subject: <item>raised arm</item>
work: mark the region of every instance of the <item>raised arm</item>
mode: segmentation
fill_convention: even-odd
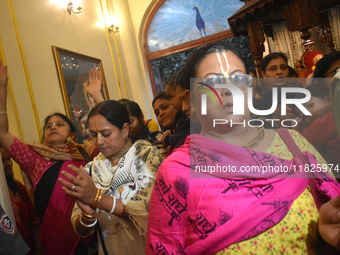
[[[0,147],[4,148],[6,151],[11,146],[14,141],[14,136],[10,133],[9,132],[9,128],[7,114],[7,91],[8,81],[7,70],[7,66],[4,66],[1,60],[0,61]]]
[[[100,103],[100,102],[104,101],[104,99],[101,92],[101,80],[102,82],[101,75],[99,69],[95,69],[95,71],[92,67],[91,70],[89,72],[89,81],[88,83],[84,83],[83,85],[87,94],[91,95],[96,103]]]

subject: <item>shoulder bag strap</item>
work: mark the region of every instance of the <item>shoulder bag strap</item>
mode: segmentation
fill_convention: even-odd
[[[280,128],[276,129],[276,131],[280,136],[292,153],[293,155],[301,160],[303,164],[308,164],[308,163],[300,150],[291,136],[289,132],[286,128]]]
[[[290,150],[294,156],[300,159],[303,164],[308,164],[308,162],[307,161],[291,136],[289,132],[286,128],[278,128],[280,129],[276,129],[276,131],[280,136]],[[308,178],[308,182],[317,207],[318,209],[321,207],[322,203],[320,200],[320,198],[317,193],[316,181],[315,178]]]

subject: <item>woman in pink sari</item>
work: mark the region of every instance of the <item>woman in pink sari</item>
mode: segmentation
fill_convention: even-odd
[[[56,113],[46,117],[44,125],[44,144],[25,144],[9,132],[6,107],[7,91],[7,67],[3,65],[0,59],[0,145],[20,166],[29,176],[33,184],[35,207],[41,222],[40,239],[43,253],[50,255],[73,254],[78,243],[79,238],[74,231],[70,219],[73,207],[75,203],[74,199],[63,192],[61,183],[56,181],[60,176],[62,171],[73,173],[68,167],[70,164],[78,167],[86,164],[83,154],[80,153],[80,145],[74,142],[76,134],[73,124],[64,114]],[[89,145],[86,149],[89,155],[94,151],[94,146]]]
[[[328,173],[329,169],[322,157],[298,132],[283,130],[264,130],[259,123],[249,122],[250,114],[246,103],[242,106],[238,102],[243,96],[246,100],[251,81],[243,58],[231,45],[220,43],[204,46],[194,53],[188,60],[183,71],[185,83],[180,85],[191,89],[190,107],[190,116],[195,116],[202,127],[202,133],[190,135],[184,145],[174,151],[160,166],[149,205],[149,212],[147,254],[272,254],[291,253],[304,254],[335,249],[340,239],[339,232],[336,223],[340,223],[340,186]],[[244,114],[234,114],[234,110],[239,111],[244,106]],[[196,77],[195,81],[188,82],[190,77]],[[307,173],[310,168],[320,166]]]

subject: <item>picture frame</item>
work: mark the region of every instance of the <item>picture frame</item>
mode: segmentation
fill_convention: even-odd
[[[100,59],[74,52],[54,46],[52,46],[54,56],[62,92],[65,109],[67,117],[73,122],[78,136],[78,143],[84,143],[89,137],[87,118],[89,112],[95,104],[95,103],[92,97],[86,93],[83,84],[87,82],[89,78],[89,72],[91,68],[100,70],[102,81],[102,94],[104,99],[108,100],[109,96],[102,63]]]

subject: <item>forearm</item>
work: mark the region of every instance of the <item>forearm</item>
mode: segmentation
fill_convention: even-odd
[[[96,92],[98,93],[94,93],[90,94],[93,98],[96,104],[97,104],[105,100],[103,97],[101,92]]]
[[[73,218],[73,225],[76,232],[80,237],[85,237],[93,233],[95,226],[97,222],[97,214],[90,215],[85,213],[78,207],[76,209],[76,214]],[[125,205],[120,200],[116,200],[115,206],[113,197],[107,195],[103,195],[98,204],[97,208],[107,212],[111,212],[114,206],[113,214],[125,220],[130,221],[128,214],[125,209]]]
[[[14,136],[13,135],[9,133],[9,129],[7,113],[7,86],[0,86],[0,147],[4,148],[6,151],[11,146],[14,140]]]
[[[126,210],[126,206],[123,204],[121,199],[116,199],[116,203],[115,208],[113,212],[113,214],[125,220],[130,221],[129,216],[129,215]],[[98,204],[98,208],[107,212],[110,212],[112,209],[114,202],[114,200],[112,196],[106,195],[104,193],[101,199]]]

